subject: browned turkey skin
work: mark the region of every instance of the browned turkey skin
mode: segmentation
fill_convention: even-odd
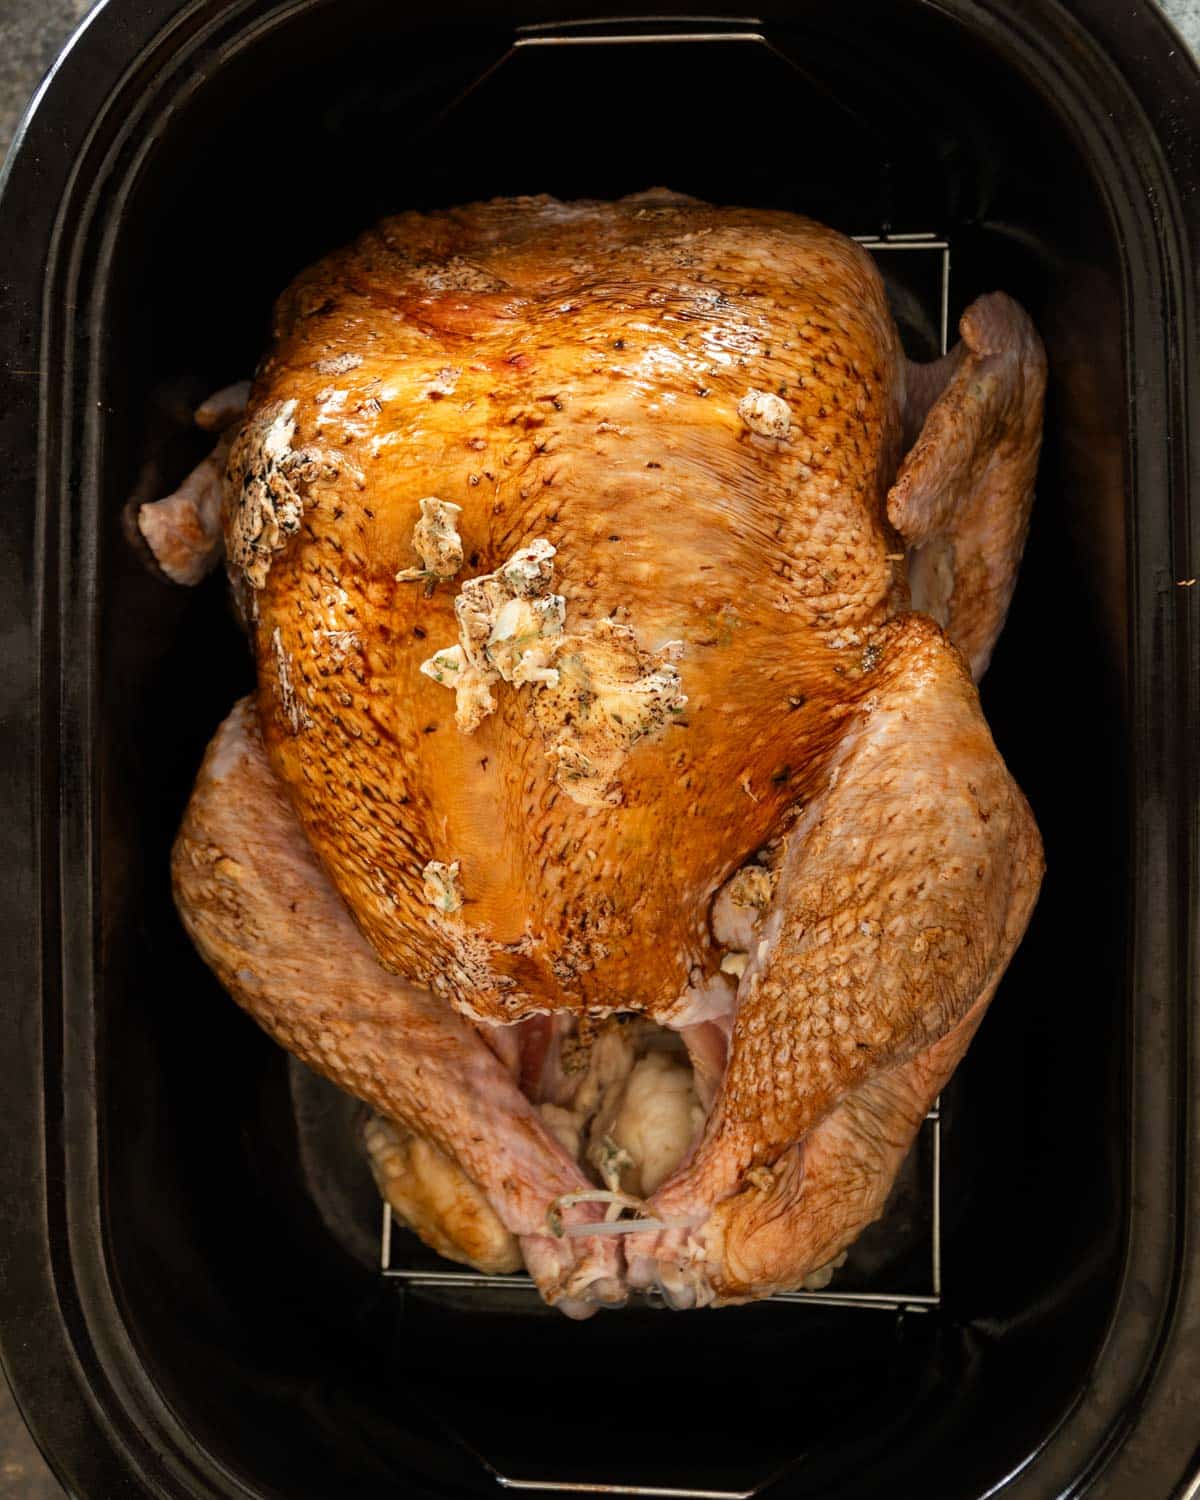
[[[999,293],[967,309],[957,350],[932,368],[905,362],[872,260],[852,242],[810,221],[653,193],[612,204],[509,200],[393,219],[299,277],[277,305],[273,344],[221,453],[221,524],[215,522],[215,464],[140,516],[143,533],[171,576],[187,579],[222,549],[253,641],[260,683],[213,740],[175,849],[176,900],[191,935],[226,987],[283,1044],[374,1107],[370,1151],[382,1192],[441,1253],[493,1270],[525,1263],[545,1297],[575,1316],[654,1285],[677,1307],[744,1300],[798,1285],[835,1259],[881,1208],[922,1117],[966,1048],[1033,909],[1043,865],[1035,823],[988,735],[974,686],[1004,621],[1028,522],[1041,426],[1045,358],[1025,313]]]

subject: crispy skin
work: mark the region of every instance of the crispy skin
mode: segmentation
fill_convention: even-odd
[[[929,618],[909,614],[880,632],[873,690],[847,728],[824,787],[789,834],[775,902],[760,929],[763,947],[742,979],[732,1050],[710,1144],[719,1138],[721,1120],[750,1139],[748,1166],[802,1137],[843,1097],[870,1076],[919,1054],[950,1032],[1006,964],[1024,928],[1042,871],[1041,845],[1027,804],[998,755],[961,660]]]
[[[715,1206],[698,1237],[706,1291],[718,1307],[798,1288],[814,1270],[828,1265],[883,1211],[893,1181],[928,1111],[962,1057],[991,998],[994,984],[945,1037],[907,1063],[873,1077],[828,1114],[803,1140],[780,1155],[762,1184],[751,1183]],[[684,1280],[672,1267],[667,1274],[673,1285],[682,1289]]]
[[[1046,363],[1041,343],[1025,311],[1003,293],[979,298],[960,319],[961,344],[929,373],[947,379],[939,391],[930,378],[910,380],[909,404],[922,419],[919,435],[888,495],[889,519],[913,550],[908,566],[914,606],[934,616],[966,656],[976,682],[984,675],[1009,606],[1028,527],[1041,439]]]
[[[728,1230],[731,1200],[752,1168],[777,1165],[796,1142],[812,1155],[813,1180],[772,1191],[795,1196],[807,1232],[791,1236],[793,1283],[837,1253],[819,1235],[823,1191],[838,1232],[848,1238],[876,1216],[887,1188],[927,1105],[949,1076],[1024,932],[1040,886],[1043,864],[1040,838],[1027,804],[996,751],[962,659],[928,617],[909,614],[879,634],[876,683],[847,729],[822,789],[789,836],[774,902],[761,925],[756,953],[740,984],[729,1065],[696,1155],[653,1197],[652,1208],[662,1219],[687,1218],[698,1229],[717,1205]],[[677,1297],[704,1299],[726,1274],[705,1238],[684,1229],[654,1237],[639,1236],[628,1246],[635,1283],[675,1282]]]
[[[546,1208],[557,1195],[588,1188],[588,1181],[547,1132],[537,1113],[475,1030],[429,993],[383,971],[325,879],[265,758],[252,700],[237,704],[209,747],[173,850],[172,870],[176,902],[192,940],[229,993],[271,1036],[313,1068],[423,1138],[486,1194],[506,1230],[521,1237],[525,1261],[547,1300],[574,1314],[599,1301],[621,1300],[615,1245],[603,1240],[554,1241],[544,1232]],[[439,1226],[442,1235],[486,1265],[495,1248],[496,1226],[484,1222],[465,1242],[455,1226]],[[584,1221],[598,1212],[585,1204],[565,1215]]]
[[[868,630],[884,619],[895,577],[882,498],[898,457],[901,355],[874,265],[851,241],[793,215],[717,209],[663,194],[608,205],[519,200],[391,220],[302,277],[277,306],[274,347],[251,395],[250,434],[291,401],[302,524],[271,558],[255,597],[261,709],[268,751],[315,849],[383,962],[489,1020],[513,1020],[533,1010],[636,1007],[665,1017],[691,980],[709,981],[718,964],[706,923],[709,896],[807,791],[807,771],[831,749]],[[502,687],[497,710],[471,736],[455,731],[452,693],[417,672],[421,661],[457,638],[452,606],[457,584],[440,584],[432,597],[394,575],[417,562],[411,538],[426,496],[460,506],[466,577],[490,571],[538,536],[558,547],[554,588],[567,599],[567,630],[593,631],[606,615],[628,625],[645,651],[679,640],[686,714],[627,753],[617,807],[582,808],[559,788],[532,719],[533,688]],[[426,901],[420,872],[428,861],[460,862],[462,922],[437,922]],[[750,389],[785,393],[792,424],[784,441],[751,432],[737,412]],[[242,489],[227,504],[227,531],[236,524]]]
[[[431,1242],[480,1265],[511,1264],[514,1240],[547,1299],[575,1315],[655,1283],[677,1307],[742,1300],[800,1284],[877,1216],[927,1105],[960,1058],[1030,917],[1043,866],[1036,826],[991,740],[960,648],[980,674],[1004,619],[1027,524],[1040,431],[1044,356],[1025,314],[998,294],[968,308],[959,349],[924,371],[904,363],[871,261],[849,241],[807,221],[651,194],[613,205],[514,200],[392,220],[301,276],[276,307],[275,341],[231,445],[222,513],[228,566],[252,632],[259,672],[258,712],[240,706],[213,742],[175,851],[176,897],[197,945],[234,996],[281,1042],[415,1134],[384,1175],[399,1208]],[[560,1047],[577,1014],[636,1008],[683,1031],[708,1116],[702,1139],[649,1203],[666,1230],[553,1241],[543,1231],[551,1201],[584,1181],[529,1102],[562,1085]],[[418,669],[461,637],[459,671],[506,610],[520,645],[463,701]],[[711,919],[723,944],[745,950],[727,978]],[[942,619],[906,613],[910,571],[915,601]],[[588,1227],[600,1211],[588,1203],[567,1212]],[[492,574],[537,542],[515,573]],[[896,478],[902,433],[914,446]]]

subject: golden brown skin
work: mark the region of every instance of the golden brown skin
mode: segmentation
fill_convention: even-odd
[[[260,669],[257,724],[241,708],[220,733],[246,747],[231,788],[202,773],[176,857],[177,899],[199,947],[240,1001],[289,1047],[436,1147],[483,1193],[548,1297],[573,1312],[657,1282],[675,1306],[742,1300],[801,1283],[875,1217],[929,1101],[954,1069],[1024,928],[1041,880],[1041,849],[1030,812],[994,748],[958,645],[982,671],[1007,607],[1028,517],[1040,430],[1044,359],[1026,315],[998,294],[967,310],[964,349],[925,371],[904,361],[873,262],[852,241],[790,214],[722,209],[659,192],[612,204],[512,200],[390,220],[301,276],[276,307],[275,339],[231,448],[223,505],[227,561]],[[616,1010],[638,1010],[683,1031],[709,1111],[702,1139],[648,1205],[675,1228],[562,1242],[557,1260],[529,1217],[580,1175],[517,1088],[557,1021]],[[354,1012],[333,1056],[290,1019],[307,1014],[267,865],[236,882],[238,918],[271,943],[251,964],[219,886],[192,876],[196,826],[221,825],[220,848],[245,839],[257,799],[319,895],[306,940],[405,1001],[386,1025]],[[532,547],[520,572],[498,574],[477,652],[505,651],[501,609],[518,610],[525,677],[496,669],[466,715],[440,675],[479,580]],[[471,1136],[480,1067],[490,1068],[487,1143]],[[755,858],[753,910],[725,884]],[[941,614],[952,638],[908,607],[910,567],[919,602]],[[520,1191],[498,1165],[516,1150],[528,1169]],[[354,1063],[360,1024],[383,1075]],[[530,628],[530,600],[562,626]],[[449,1051],[432,1064],[440,1015]]]
[[[1039,451],[1046,370],[1041,344],[1028,318],[1010,298],[997,293],[974,302],[960,321],[961,344],[934,369],[949,378],[923,418],[917,439],[888,495],[887,516],[911,548],[909,572],[913,604],[936,618],[967,658],[976,681],[984,674],[1009,605],[1028,528]],[[909,414],[934,392],[929,381],[910,383]]]
[[[617,1248],[613,1241],[555,1241],[545,1231],[546,1205],[558,1195],[588,1189],[589,1182],[549,1135],[511,1075],[473,1029],[428,992],[382,970],[323,874],[263,753],[254,705],[248,698],[236,705],[210,745],[172,853],[175,900],[189,934],[228,991],[283,1047],[392,1119],[417,1122],[424,1142],[450,1159],[491,1202],[505,1230],[521,1238],[525,1262],[547,1300],[573,1313],[577,1302],[622,1301]],[[500,1247],[494,1224],[477,1224],[468,1237],[453,1213],[440,1233],[483,1266]],[[599,1215],[586,1204],[566,1214],[579,1222]]]
[[[949,1077],[1029,921],[1042,871],[1041,845],[1028,806],[996,752],[963,661],[929,618],[908,614],[879,632],[874,690],[846,729],[826,784],[788,835],[773,906],[759,927],[760,943],[741,981],[735,1026],[723,1086],[693,1159],[651,1199],[652,1212],[702,1227],[714,1204],[737,1215],[739,1188],[752,1168],[777,1165],[799,1141],[807,1171],[793,1183],[807,1233],[783,1238],[789,1253],[804,1253],[805,1271],[837,1254],[844,1240],[814,1262],[809,1237],[818,1229],[821,1178],[832,1176],[840,1207],[856,1170],[885,1191],[927,1108]],[[721,1288],[701,1253],[711,1229],[632,1238],[627,1248],[634,1285],[670,1277],[677,1303],[706,1298],[710,1282]],[[861,1213],[845,1214],[840,1230],[870,1222],[883,1204],[867,1198]],[[881,1145],[870,1124],[881,1111],[888,1123]],[[764,1189],[756,1184],[740,1194],[754,1206]]]
[[[690,1306],[711,1296],[715,1306],[748,1301],[799,1285],[805,1275],[835,1260],[863,1228],[881,1215],[890,1187],[929,1109],[965,1051],[990,1000],[994,985],[979,998],[971,1012],[935,1045],[903,1065],[878,1074],[831,1111],[802,1141],[778,1156],[769,1177],[719,1202],[695,1239],[697,1265],[689,1254],[655,1263],[654,1270],[675,1306]]]
[[[879,498],[899,459],[901,354],[877,274],[867,254],[834,232],[789,216],[652,199],[611,206],[508,201],[437,216],[401,216],[302,276],[276,310],[276,345],[252,392],[252,413],[295,400],[293,447],[340,471],[306,486],[301,534],[272,560],[256,602],[260,698],[266,744],[314,847],[383,962],[497,1022],[543,1009],[632,1006],[663,1015],[685,992],[693,969],[709,980],[718,963],[706,923],[710,895],[810,790],[812,772],[834,743],[870,629],[886,619],[898,569]],[[595,812],[562,795],[530,718],[532,690],[500,690],[498,710],[470,737],[455,731],[452,694],[418,673],[420,662],[457,638],[451,585],[431,596],[394,575],[411,566],[418,500],[428,495],[459,505],[467,575],[489,572],[538,536],[557,546],[555,589],[568,599],[568,630],[611,617],[630,625],[647,650],[680,639],[687,710],[675,726],[629,753],[620,806]],[[431,924],[420,872],[428,861],[458,862],[472,952]],[[786,393],[792,428],[784,443],[749,431],[736,408],[749,389]],[[281,654],[308,721],[296,734],[279,692]]]

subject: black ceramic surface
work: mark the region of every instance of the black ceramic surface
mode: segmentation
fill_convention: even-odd
[[[514,27],[584,10],[530,3],[516,18],[470,2],[417,9],[370,3],[108,2],[66,56],[14,156],[3,204],[3,534],[8,862],[0,889],[10,979],[2,1012],[0,1338],[18,1399],[68,1488],[82,1496],[456,1496],[496,1492],[494,1469],[513,1477],[764,1492],[782,1497],[1056,1495],[1175,1496],[1185,1484],[1197,1437],[1184,1393],[1200,1384],[1195,1026],[1197,604],[1196,440],[1186,399],[1196,385],[1197,74],[1161,19],[1090,0],[865,0],[767,6],[760,23],[684,24],[770,39],[691,42],[513,47]],[[770,1306],[680,1317],[643,1310],[576,1325],[500,1294],[484,1306],[391,1288],[321,1213],[283,1057],[221,994],[187,942],[170,905],[166,853],[206,739],[250,675],[219,581],[176,592],[144,573],[120,530],[123,502],[173,482],[203,446],[177,419],[193,397],[251,370],[273,297],[300,267],[388,210],[518,191],[611,195],[658,183],[725,201],[792,207],[854,232],[937,230],[953,242],[955,308],[997,286],[1021,298],[1045,334],[1052,378],[1039,501],[1017,597],[983,694],[997,740],[1040,817],[1050,866],[1036,919],[952,1091],[945,1163],[945,1307],[924,1317]]]

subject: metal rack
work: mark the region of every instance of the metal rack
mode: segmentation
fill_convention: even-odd
[[[942,1293],[941,1217],[941,1112],[939,1099],[927,1116],[922,1131],[928,1133],[930,1164],[930,1277],[927,1291],[896,1290],[841,1292],[835,1290],[799,1291],[778,1294],[769,1300],[779,1304],[833,1306],[892,1312],[925,1313],[940,1305]],[[381,1240],[381,1269],[383,1276],[412,1287],[506,1290],[513,1295],[534,1299],[539,1294],[526,1274],[490,1275],[463,1268],[434,1269],[392,1262],[396,1244],[390,1207],[384,1203]],[[928,256],[936,289],[940,353],[947,352],[949,340],[950,277],[951,254],[949,243],[932,232],[889,235],[856,235],[852,238],[878,256],[899,254]],[[594,1491],[594,1486],[544,1485],[539,1482],[500,1479],[509,1488]],[[687,1490],[619,1489],[612,1492],[667,1497],[698,1497],[700,1492]],[[736,1500],[732,1492],[719,1492],[718,1500]],[[678,35],[660,38],[677,42]],[[644,1300],[654,1303],[653,1293]],[[639,41],[659,39],[642,36]]]

